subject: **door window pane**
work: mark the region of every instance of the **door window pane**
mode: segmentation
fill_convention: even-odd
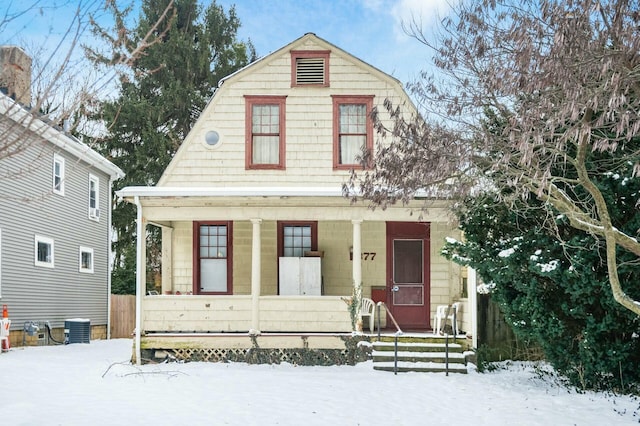
[[[423,305],[423,285],[398,285],[398,291],[393,291],[393,305]]]
[[[422,240],[394,240],[393,244],[394,250],[393,257],[394,267],[394,283],[400,284],[419,283],[423,283],[423,244]]]

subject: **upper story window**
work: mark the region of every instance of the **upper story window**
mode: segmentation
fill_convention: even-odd
[[[329,87],[329,65],[330,51],[318,50],[310,50],[306,51],[291,51],[291,87],[306,86],[314,86]]]
[[[53,192],[60,195],[64,195],[65,171],[65,162],[64,158],[54,153],[53,168]]]
[[[53,239],[37,235],[35,235],[34,240],[34,264],[37,266],[51,267],[52,269],[54,266],[54,243]]]
[[[345,96],[333,95],[333,145],[334,169],[343,169],[362,168],[362,164],[358,159],[365,149],[369,152],[373,152],[373,123],[369,115],[373,106],[373,96]]]
[[[88,212],[89,218],[96,220],[99,220],[100,215],[99,204],[99,178],[96,176],[90,174],[89,176],[88,197],[89,201]]]
[[[285,169],[285,114],[286,96],[245,96],[246,112],[245,122],[246,144],[246,153],[245,157],[247,169]]]

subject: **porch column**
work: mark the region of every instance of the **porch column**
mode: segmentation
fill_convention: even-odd
[[[354,295],[360,299],[362,296],[362,259],[361,236],[361,228],[362,220],[352,220],[353,230],[353,254],[352,267],[353,269],[352,274],[354,290]]]
[[[252,225],[252,243],[251,274],[251,285],[252,307],[252,317],[250,334],[260,334],[260,310],[259,306],[261,289],[261,225],[262,219],[251,219]]]
[[[144,296],[146,287],[146,230],[145,221],[143,217],[142,206],[138,196],[135,196],[135,203],[137,208],[136,229],[136,252],[137,256],[136,261],[136,305],[135,328],[135,356],[137,365],[141,365],[141,330],[142,326],[141,322],[142,314],[142,297]]]
[[[472,345],[473,349],[478,347],[478,334],[477,311],[477,277],[475,269],[469,267],[467,270],[467,291],[469,308],[471,316],[471,323]]]
[[[161,284],[162,282],[161,294],[165,294],[168,292],[172,292],[173,286],[172,282],[173,276],[172,265],[173,253],[172,255],[173,237],[173,228],[165,226],[161,226],[162,234],[162,247]]]

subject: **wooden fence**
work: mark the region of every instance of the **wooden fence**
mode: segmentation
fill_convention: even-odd
[[[110,325],[111,338],[131,338],[133,332],[135,327],[135,295],[118,295],[112,294],[111,297],[111,327]]]

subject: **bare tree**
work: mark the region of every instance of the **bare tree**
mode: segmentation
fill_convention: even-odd
[[[97,129],[86,127],[93,124],[83,119],[86,110],[96,105],[98,100],[117,90],[118,77],[124,66],[136,59],[166,31],[169,20],[164,19],[172,10],[172,1],[161,14],[161,19],[137,45],[126,44],[129,21],[108,18],[125,16],[114,0],[83,0],[79,1],[61,0],[54,1],[33,0],[29,2],[7,2],[0,5],[0,46],[4,46],[0,51],[0,85],[7,96],[0,98],[0,160],[16,155],[33,145],[34,138],[28,135],[45,131],[42,123],[58,128],[69,134],[94,133]],[[109,48],[118,50],[110,59],[111,68],[96,69],[87,56],[96,55],[97,49],[90,38],[95,32],[112,34]],[[71,19],[51,19],[54,23],[51,27],[40,28],[39,40],[32,40],[33,34],[27,34],[25,25],[29,25],[30,20],[39,17],[55,16],[63,11],[70,13]],[[24,172],[0,168],[0,179]],[[50,44],[43,44],[43,39],[55,41]]]
[[[640,172],[640,7],[638,0],[526,0],[510,1],[462,1],[442,23],[435,35],[427,33],[414,21],[406,30],[431,49],[437,73],[425,73],[410,86],[423,112],[424,121],[396,117],[396,127],[383,131],[393,139],[389,147],[379,148],[373,170],[352,176],[351,187],[360,186],[363,194],[378,204],[408,199],[419,191],[431,192],[433,185],[440,189],[439,195],[456,196],[468,193],[473,187],[469,181],[488,182],[498,193],[518,197],[535,196],[567,217],[573,227],[590,233],[606,243],[607,267],[612,295],[618,303],[640,316],[640,301],[632,300],[623,289],[618,276],[617,249],[623,249],[640,257],[640,245],[635,234],[626,233],[613,224],[610,214],[616,200],[608,199],[598,186],[598,179],[607,174],[626,172],[625,179],[637,179]]]

